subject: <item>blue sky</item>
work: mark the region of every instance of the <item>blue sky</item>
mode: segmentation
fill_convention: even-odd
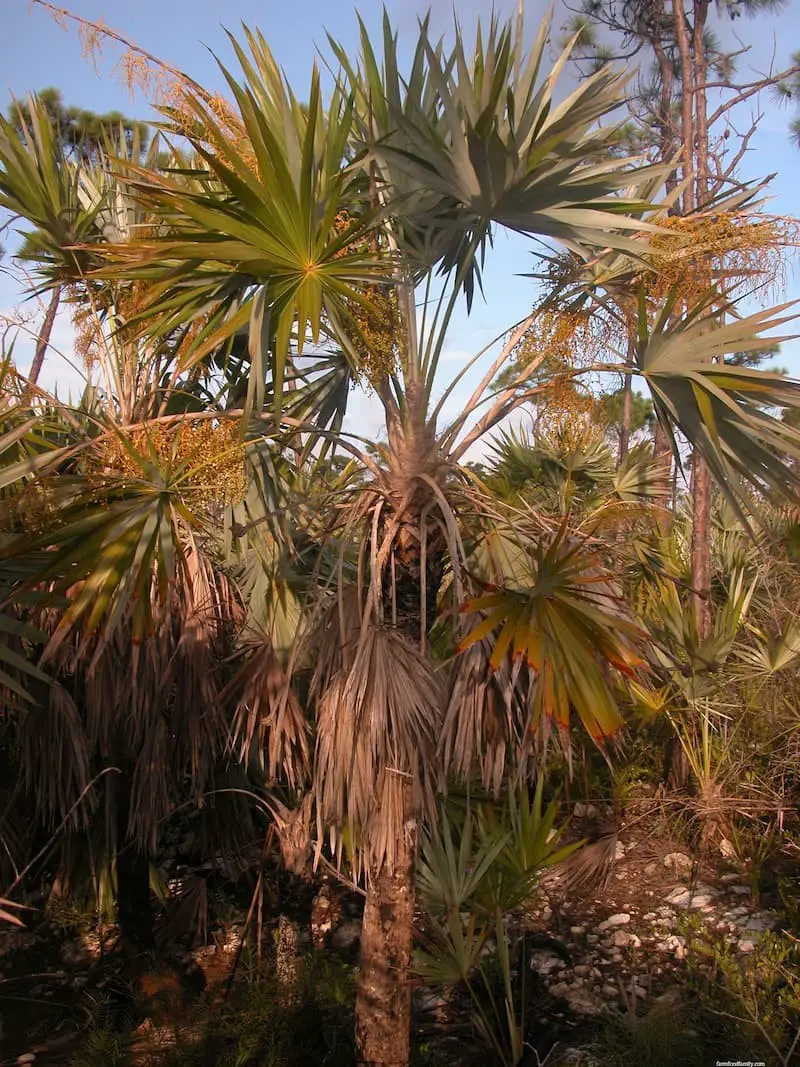
[[[355,50],[358,30],[353,6],[314,0],[238,0],[225,5],[207,0],[74,0],[70,10],[90,20],[100,19],[208,87],[222,87],[222,80],[209,48],[230,61],[231,52],[221,24],[235,31],[241,22],[260,27],[276,57],[300,91],[305,83],[317,47],[325,51],[326,28],[350,50]],[[2,25],[5,37],[1,106],[5,107],[12,96],[53,85],[60,88],[67,103],[102,111],[116,108],[141,119],[153,116],[143,97],[133,98],[112,71],[119,53],[109,46],[96,69],[82,57],[76,29],[62,30],[44,10],[24,0],[4,0]],[[454,326],[446,357],[451,368],[527,312],[533,296],[531,281],[517,275],[534,267],[530,247],[500,234],[486,274],[486,301],[477,301],[469,320],[463,314]],[[787,131],[791,114],[762,99],[765,116],[741,170],[746,180],[777,172],[771,191],[771,210],[785,215],[800,216],[800,153],[790,144]],[[780,70],[800,44],[800,0],[791,0],[783,14],[736,21],[733,27],[742,41],[753,46],[750,55],[738,60],[744,81],[751,66],[765,71],[773,60]],[[387,7],[402,38],[413,39],[418,16],[430,5],[433,27],[443,32],[452,24],[453,2],[446,0],[387,0]],[[464,29],[471,29],[477,17],[487,18],[492,8],[479,0],[460,0],[456,8]],[[42,384],[74,390],[77,379],[62,362],[51,360]],[[7,311],[20,301],[20,284],[5,273],[0,274],[0,309]],[[530,36],[550,6],[538,0],[526,0],[526,22]],[[791,342],[784,346],[780,361],[800,377],[800,344]],[[379,0],[362,0],[359,7],[369,27],[378,28],[382,6]],[[790,268],[786,298],[800,297],[800,275]],[[66,348],[70,340],[69,322],[63,316],[58,325],[57,342]],[[516,0],[498,0],[494,8],[502,15],[516,10]],[[362,399],[359,405],[370,422],[372,413]],[[725,36],[736,47],[728,27]],[[564,21],[557,11],[556,24]],[[1,267],[10,267],[8,256]],[[740,117],[744,124],[750,110]]]

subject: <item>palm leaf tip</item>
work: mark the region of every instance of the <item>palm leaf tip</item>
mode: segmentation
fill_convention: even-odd
[[[725,324],[709,314],[710,306],[706,299],[676,320],[670,316],[670,301],[655,325],[647,323],[645,308],[641,306],[636,357],[637,369],[649,386],[660,421],[672,431],[680,430],[708,465],[721,491],[739,512],[747,500],[746,485],[760,492],[767,490],[793,502],[800,498],[800,432],[781,413],[800,409],[800,380],[725,362],[725,357],[736,352],[765,350],[790,337],[764,336],[796,317],[784,313],[794,305],[788,304]],[[677,462],[682,458],[673,440]]]

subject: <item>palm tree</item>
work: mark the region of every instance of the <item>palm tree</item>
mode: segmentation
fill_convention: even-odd
[[[84,207],[78,192],[79,166],[67,157],[63,144],[43,102],[36,98],[28,98],[24,115],[20,108],[14,122],[0,116],[0,206],[33,228],[22,233],[24,238],[18,257],[31,263],[40,283],[35,293],[50,292],[50,301],[38,336],[28,379],[32,386],[36,385],[47,350],[64,287],[79,280],[85,269],[85,257],[76,248],[91,237],[94,223],[93,211]]]
[[[173,132],[189,140],[196,158],[175,173],[129,166],[129,182],[152,224],[138,238],[91,249],[107,263],[96,277],[136,289],[137,306],[125,321],[144,352],[169,350],[173,376],[189,385],[196,375],[246,371],[247,395],[207,405],[216,420],[242,416],[263,465],[248,487],[247,514],[230,514],[230,542],[249,560],[263,531],[262,571],[269,579],[287,559],[307,564],[280,613],[298,632],[287,651],[273,615],[262,621],[239,717],[246,747],[260,739],[272,762],[302,759],[306,738],[297,714],[301,698],[315,723],[313,785],[319,850],[327,839],[367,880],[356,1019],[359,1056],[364,1064],[403,1065],[409,1060],[410,984],[418,823],[434,814],[436,794],[447,774],[481,774],[496,792],[507,773],[527,776],[551,739],[567,746],[573,711],[601,747],[622,728],[621,703],[632,678],[643,683],[647,640],[591,542],[513,502],[500,506],[464,465],[470,448],[542,387],[530,378],[549,353],[535,350],[511,383],[491,388],[532,320],[528,314],[508,331],[459,418],[442,426],[443,405],[465,379],[463,369],[436,399],[448,329],[462,300],[471,308],[496,229],[562,244],[588,262],[607,249],[646,252],[648,203],[621,190],[653,181],[654,172],[608,154],[614,131],[601,123],[618,104],[624,81],[605,68],[556,103],[552,92],[569,50],[545,76],[546,23],[528,51],[520,26],[492,24],[469,51],[459,31],[451,48],[432,41],[424,21],[407,76],[399,71],[397,38],[386,18],[380,60],[363,25],[358,60],[330,41],[340,70],[326,104],[315,68],[306,100],[297,100],[259,33],[247,33],[246,48],[233,41],[243,74],[239,81],[224,68],[232,103],[190,85],[166,117]],[[741,479],[787,488],[780,453],[798,455],[800,435],[768,413],[770,404],[797,405],[800,385],[754,371],[702,362],[706,354],[758,346],[760,333],[783,320],[768,313],[708,333],[698,329],[701,311],[650,319],[641,310],[632,351],[573,371],[641,375],[667,428],[684,432],[735,496]],[[65,522],[51,572],[75,567],[83,580],[58,635],[85,617],[106,645],[129,616],[137,636],[154,624],[184,555],[184,467],[153,462],[132,481],[84,526],[78,509]],[[342,427],[352,381],[366,382],[384,410],[386,439],[376,456]],[[302,468],[301,499],[276,494],[273,458]],[[349,457],[343,469],[328,462],[331,452]],[[124,445],[147,462],[145,445]],[[301,516],[303,539],[286,518]]]
[[[134,949],[151,947],[150,862],[161,826],[191,782],[190,796],[199,802],[219,776],[230,725],[221,696],[225,681],[218,668],[231,651],[242,605],[220,565],[221,550],[210,527],[229,498],[244,492],[248,445],[239,437],[237,417],[228,418],[224,406],[236,374],[226,375],[211,359],[187,376],[176,369],[184,338],[179,330],[161,344],[142,343],[126,328],[136,293],[128,283],[97,281],[83,273],[93,254],[75,246],[75,230],[50,235],[53,262],[69,261],[74,272],[70,296],[79,330],[78,348],[94,379],[76,408],[61,404],[38,388],[35,404],[27,391],[4,389],[2,450],[4,517],[2,585],[4,601],[2,662],[9,667],[0,681],[24,702],[16,718],[22,771],[41,818],[57,825],[71,814],[61,856],[83,859],[74,834],[94,836],[93,883],[112,870],[122,937]],[[84,239],[125,241],[144,220],[115,160],[105,158],[76,164],[69,180],[76,212],[85,223]],[[35,594],[33,613],[26,622],[16,601],[29,602]],[[38,146],[23,136],[20,144],[38,159]],[[25,663],[24,648],[33,649],[40,666]],[[22,174],[30,162],[21,149],[16,156]],[[17,376],[6,359],[3,381]],[[0,182],[10,186],[7,170]]]

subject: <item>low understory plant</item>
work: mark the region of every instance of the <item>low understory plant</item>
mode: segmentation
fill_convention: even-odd
[[[416,954],[416,972],[426,983],[467,994],[472,1032],[489,1051],[493,1062],[509,1067],[519,1064],[525,1055],[530,1017],[532,982],[529,954],[536,948],[547,947],[567,956],[566,948],[554,939],[527,932],[516,913],[532,893],[542,871],[564,860],[584,842],[560,844],[564,826],[556,827],[559,804],[554,798],[545,808],[543,802],[544,779],[540,777],[532,798],[526,789],[509,788],[502,802],[452,800],[443,804],[436,822],[423,838],[418,873],[419,898],[425,914],[424,949]]]
[[[114,1016],[105,999],[94,1002],[88,1034],[83,1046],[70,1062],[70,1067],[126,1067],[135,1063],[155,1067],[293,1067],[354,1067],[356,1062],[353,1038],[354,978],[352,970],[330,955],[314,954],[300,957],[290,992],[272,967],[241,967],[242,978],[227,996],[221,990],[211,999],[201,999],[177,1021],[165,1018],[159,1027],[149,1025],[136,1031],[133,1018],[124,1021]]]
[[[606,1067],[669,1067],[675,1063],[685,1067],[699,1067],[708,1062],[707,1049],[703,1044],[698,1044],[698,1032],[692,1028],[695,1021],[690,1010],[677,991],[659,998],[644,1012],[640,1011],[638,998],[631,998],[626,1011],[616,1013],[606,1020],[596,1047],[596,1059]]]
[[[766,933],[760,936],[752,950],[744,954],[723,935],[698,927],[696,933],[687,939],[688,957],[693,984],[706,1012],[735,1025],[741,1037],[754,1052],[761,1050],[766,1060],[785,1067],[797,1063],[800,1050],[800,942],[791,934],[784,932]]]

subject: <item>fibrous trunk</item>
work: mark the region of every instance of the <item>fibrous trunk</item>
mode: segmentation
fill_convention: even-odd
[[[117,848],[116,871],[118,920],[122,944],[131,953],[138,954],[152,950],[154,943],[153,919],[150,895],[150,858],[135,839],[128,838],[131,794],[131,783],[128,775],[122,775],[118,794],[117,813]]]
[[[360,969],[356,1005],[356,1037],[360,1066],[365,1067],[406,1067],[410,1058],[411,1001],[409,979],[412,950],[414,899],[414,866],[416,829],[413,819],[407,819],[402,832],[402,843],[394,868],[373,872],[368,884],[362,929]]]
[[[413,944],[417,827],[410,779],[403,788],[402,823],[393,829],[395,861],[369,873],[362,929],[360,968],[356,1007],[356,1041],[361,1067],[406,1067],[410,1061],[411,997],[409,981]],[[437,599],[443,576],[446,546],[439,527],[429,519],[430,483],[438,480],[437,453],[433,427],[424,423],[422,400],[409,390],[409,410],[417,412],[401,435],[389,438],[393,448],[389,499],[397,511],[387,508],[382,518],[380,533],[381,540],[389,528],[394,530],[390,560],[382,574],[385,621],[425,649],[437,613]],[[408,768],[394,767],[392,773],[405,773]]]

